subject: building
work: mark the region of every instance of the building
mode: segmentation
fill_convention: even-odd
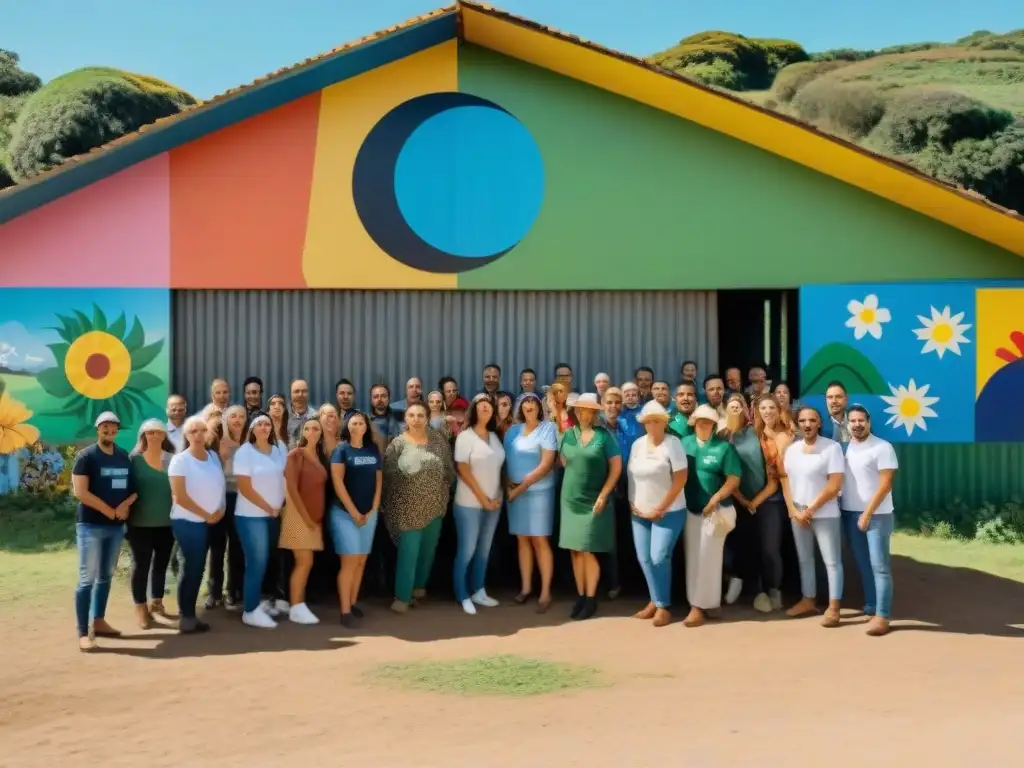
[[[519,368],[536,367],[543,382],[562,359],[574,365],[580,390],[601,369],[622,381],[641,363],[674,381],[683,358],[697,359],[702,371],[763,360],[814,399],[836,377],[873,410],[877,431],[900,444],[900,504],[932,505],[953,497],[999,500],[1024,491],[1024,361],[1024,217],[729,95],[671,75],[641,61],[475,3],[461,2],[243,86],[0,194],[0,341],[16,351],[6,357],[8,392],[34,412],[28,422],[57,443],[89,433],[92,416],[112,406],[131,424],[161,411],[169,389],[181,391],[198,407],[213,376],[225,376],[238,390],[245,375],[258,374],[277,392],[295,375],[309,379],[316,399],[333,400],[333,383],[343,375],[355,380],[363,402],[370,384],[383,378],[396,390],[414,373],[430,384],[450,372],[472,391],[486,362],[502,363],[505,388],[514,389]]]

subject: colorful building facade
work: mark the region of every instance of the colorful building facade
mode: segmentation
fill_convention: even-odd
[[[513,371],[572,359],[585,379],[603,368],[623,379],[645,362],[674,373],[683,358],[697,358],[705,371],[736,362],[720,344],[722,295],[739,290],[799,291],[785,321],[798,327],[799,345],[773,373],[799,382],[802,395],[813,400],[835,378],[873,411],[876,430],[899,445],[907,467],[904,497],[916,504],[934,504],[951,489],[937,466],[963,461],[1018,469],[1013,478],[987,480],[962,495],[995,500],[1020,492],[1024,415],[1012,393],[1024,374],[1024,219],[764,110],[587,43],[472,3],[461,3],[265,78],[73,161],[0,195],[0,375],[7,387],[0,404],[0,454],[22,449],[37,436],[56,443],[79,439],[99,410],[116,409],[130,426],[161,412],[171,386],[200,402],[209,376],[260,374],[281,388],[298,367],[322,391],[358,364],[363,388],[383,374],[396,389],[408,375],[472,377],[491,358]]]

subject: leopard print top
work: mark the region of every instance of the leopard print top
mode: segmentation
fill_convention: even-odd
[[[404,434],[392,441],[385,451],[383,462],[383,480],[381,510],[384,521],[393,540],[406,531],[422,529],[435,519],[445,514],[455,473],[451,449],[443,431],[428,430],[428,443],[422,446],[411,442]]]

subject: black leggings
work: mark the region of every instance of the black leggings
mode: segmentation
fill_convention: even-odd
[[[241,602],[244,571],[244,559],[239,538],[236,533],[234,512],[237,500],[237,493],[229,491],[226,495],[226,509],[224,519],[209,528],[209,561],[208,582],[209,594],[216,599],[222,599],[226,591],[237,602]],[[227,582],[225,586],[225,553],[227,557]]]
[[[130,581],[133,600],[136,605],[145,605],[147,601],[147,581],[150,599],[163,600],[167,570],[175,540],[170,526],[162,527],[135,527],[129,526],[127,534],[131,557]]]

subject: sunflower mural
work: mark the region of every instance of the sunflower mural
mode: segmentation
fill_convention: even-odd
[[[123,312],[110,322],[101,308],[94,304],[91,316],[75,309],[70,315],[55,314],[59,324],[51,328],[60,338],[59,342],[46,345],[55,358],[55,365],[36,374],[36,380],[43,391],[60,404],[45,415],[70,418],[81,424],[75,437],[83,438],[92,434],[94,421],[99,414],[108,410],[118,414],[124,427],[163,411],[147,392],[163,385],[165,381],[146,368],[157,358],[164,346],[164,338],[147,343],[146,332],[137,315],[128,326],[127,316]]]

